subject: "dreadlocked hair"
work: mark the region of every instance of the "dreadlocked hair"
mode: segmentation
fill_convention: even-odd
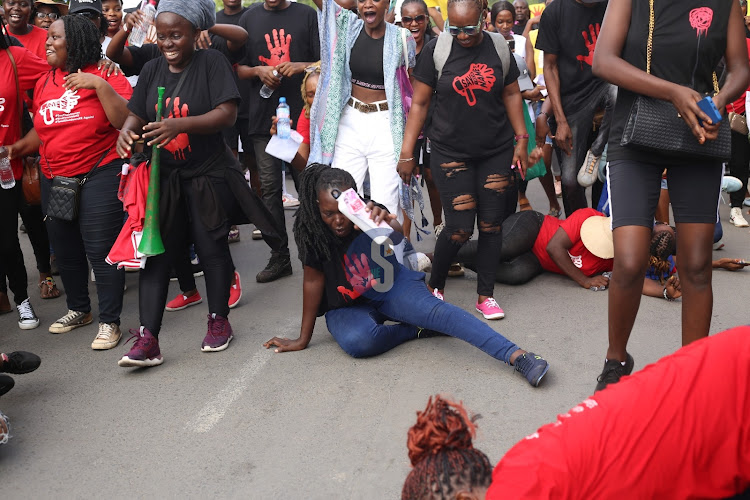
[[[332,249],[338,245],[338,240],[321,218],[318,203],[318,191],[336,189],[342,192],[351,188],[356,188],[356,184],[351,174],[344,170],[335,168],[322,164],[311,164],[303,170],[299,178],[299,195],[300,207],[297,212],[293,227],[293,232],[298,249],[299,258],[304,263],[309,255],[321,260],[326,261],[332,258]]]
[[[301,92],[302,98],[304,105],[305,117],[310,119],[311,106],[306,102],[307,96],[306,86],[309,77],[314,74],[319,77],[321,73],[321,63],[322,62],[318,61],[305,69],[305,74],[302,81],[301,88]]]
[[[481,13],[488,8],[488,0],[448,0],[447,6],[449,7],[456,4],[473,4],[477,9]]]
[[[68,54],[65,70],[71,74],[89,65],[95,64],[102,58],[99,31],[94,23],[90,20],[82,16],[68,15],[62,18],[64,24],[64,28]]]
[[[402,490],[402,500],[442,499],[453,498],[455,491],[462,487],[488,487],[491,482],[492,467],[487,456],[482,452],[474,448],[472,442],[476,429],[475,422],[480,416],[469,417],[462,403],[457,403],[435,396],[430,398],[424,411],[417,413],[417,423],[409,430],[407,442],[410,460],[413,468],[407,477]]]
[[[649,250],[650,255],[649,262],[649,266],[659,278],[659,282],[663,285],[669,277],[672,266],[668,260],[669,257],[675,253],[676,247],[676,242],[675,235],[670,231],[664,230],[662,231],[655,231],[652,237]]]

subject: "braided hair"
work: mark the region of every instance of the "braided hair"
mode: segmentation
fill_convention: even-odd
[[[351,174],[341,169],[337,169],[323,164],[311,164],[301,173],[299,194],[300,206],[293,225],[293,232],[297,246],[300,260],[304,263],[309,256],[325,261],[332,259],[332,249],[338,245],[339,240],[330,230],[321,218],[318,203],[318,191],[336,189],[342,192],[351,188],[356,188],[356,184]]]
[[[101,46],[99,41],[100,37],[99,31],[94,23],[83,16],[71,15],[62,17],[64,28],[68,54],[65,70],[71,74],[89,65],[95,64],[102,59]]]
[[[659,277],[659,282],[663,285],[669,277],[672,266],[668,259],[670,256],[675,254],[676,248],[676,238],[674,232],[667,230],[654,230],[649,249],[649,268],[653,269],[655,275]]]
[[[488,487],[491,482],[492,467],[487,456],[482,452],[474,448],[472,442],[476,430],[475,421],[479,416],[469,417],[461,403],[457,403],[435,396],[430,398],[424,411],[417,413],[417,423],[409,430],[407,442],[410,460],[413,468],[407,477],[402,490],[402,500],[437,499],[452,498],[459,488]]]

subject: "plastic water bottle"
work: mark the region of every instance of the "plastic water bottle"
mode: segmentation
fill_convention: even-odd
[[[149,0],[146,4],[142,6],[141,11],[143,14],[143,21],[134,26],[128,38],[128,42],[130,46],[141,47],[145,41],[150,27],[153,25],[156,13],[156,9],[153,0]]]
[[[0,146],[0,186],[4,189],[12,189],[16,184],[11,165],[8,156],[8,150],[4,147]]]
[[[261,97],[267,99],[271,97],[275,90],[264,84],[260,90],[260,93],[259,91]],[[273,75],[281,80],[282,78],[276,70],[273,70]]]
[[[276,111],[277,120],[277,134],[280,139],[289,139],[291,134],[290,113],[290,109],[284,96],[279,99],[279,104]]]

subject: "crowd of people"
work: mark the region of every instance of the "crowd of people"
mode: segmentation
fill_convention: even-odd
[[[499,285],[523,285],[544,271],[562,274],[590,291],[609,290],[609,345],[595,390],[601,391],[635,369],[627,344],[643,295],[682,301],[682,345],[708,337],[712,312],[711,269],[742,270],[742,259],[711,259],[721,225],[717,208],[722,191],[731,191],[730,224],[744,228],[750,151],[745,102],[750,86],[750,23],[745,0],[546,0],[543,13],[532,17],[527,0],[506,1],[314,0],[315,8],[288,0],[266,0],[245,8],[240,0],[226,0],[218,13],[213,0],[149,0],[128,10],[120,0],[3,0],[0,45],[0,161],[9,162],[15,184],[0,191],[0,314],[12,311],[7,291],[12,291],[21,330],[38,328],[18,233],[19,213],[38,263],[40,299],[66,298],[59,318],[49,324],[49,333],[60,334],[94,323],[88,280],[95,281],[99,325],[91,349],[112,349],[120,345],[125,270],[139,271],[139,324],[130,330],[133,343],[117,364],[124,367],[152,367],[164,362],[159,343],[165,311],[178,311],[202,303],[194,277],[205,276],[208,312],[202,352],[226,350],[235,334],[228,316],[243,294],[229,244],[240,240],[238,225],[254,223],[253,239],[262,239],[270,251],[268,265],[255,276],[258,283],[271,283],[293,274],[286,210],[294,210],[293,234],[303,271],[299,338],[274,337],[263,344],[280,352],[306,349],[319,315],[342,350],[354,357],[376,356],[414,338],[447,335],[463,339],[510,366],[536,388],[551,368],[543,356],[524,350],[483,321],[504,318]],[[448,300],[447,277],[463,275],[465,267],[477,273],[475,314]],[[420,418],[455,419],[462,446],[471,448],[472,423],[461,408],[437,398]],[[463,477],[487,487],[489,462],[477,451],[448,461],[476,471]],[[286,101],[295,131],[292,156],[282,158],[273,145],[293,141],[281,136],[280,97]],[[32,353],[4,356],[3,370],[24,374],[40,365]],[[547,214],[533,209],[525,193],[532,178],[539,178],[549,203]],[[415,252],[409,240],[431,231],[435,234],[434,252]],[[169,278],[178,278],[181,293],[169,300]],[[424,216],[423,186],[429,198],[433,221]],[[356,192],[360,220],[344,193]],[[431,481],[450,483],[445,472],[432,471]],[[146,251],[155,232],[164,247]],[[286,192],[287,170],[299,199]]]

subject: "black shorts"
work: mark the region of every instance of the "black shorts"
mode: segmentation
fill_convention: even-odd
[[[663,165],[646,163],[624,159],[610,162],[608,166],[608,179],[612,228],[635,225],[652,228],[660,194]],[[667,166],[667,178],[670,201],[676,223],[698,223],[715,224],[717,220],[718,206],[721,191],[722,163],[688,163],[680,165]]]

